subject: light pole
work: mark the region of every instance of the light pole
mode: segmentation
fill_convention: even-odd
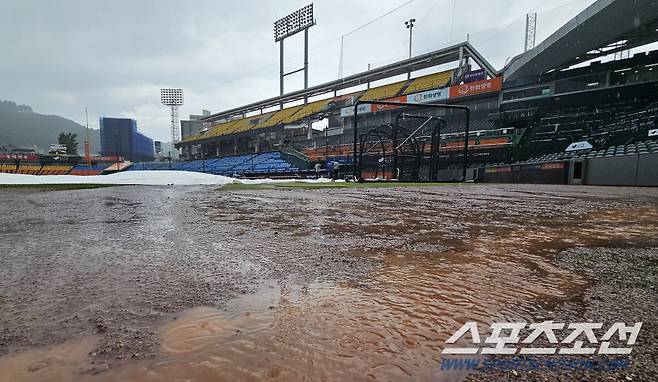
[[[417,21],[413,18],[405,22],[405,25],[408,30],[409,28],[409,59],[411,59],[412,55],[412,36],[414,23]],[[410,72],[409,70],[407,79],[410,79],[411,71]]]
[[[174,147],[173,151],[177,158],[178,156],[178,150],[174,145],[180,141],[180,129],[178,113],[178,108],[183,105],[183,90],[179,88],[176,89],[172,88],[166,88],[161,90],[161,103],[166,106],[170,107],[171,117],[171,143]]]

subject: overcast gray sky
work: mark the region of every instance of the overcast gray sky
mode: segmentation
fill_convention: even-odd
[[[97,127],[99,115],[136,118],[141,130],[156,139],[169,140],[169,118],[167,108],[159,104],[159,89],[163,87],[182,87],[185,92],[185,105],[181,110],[181,117],[207,109],[215,112],[278,94],[278,47],[273,40],[272,24],[277,19],[307,4],[309,0],[250,1],[186,0],[0,0],[0,98],[30,105],[39,113],[60,115],[84,124],[84,107],[89,106],[90,126]],[[344,38],[343,75],[366,70],[368,63],[377,66],[403,59],[407,53],[408,33],[403,24],[408,18],[415,18],[413,54],[430,51],[464,40],[469,33],[470,40],[496,68],[501,68],[507,59],[522,51],[526,12],[538,12],[538,43],[595,0],[414,0],[400,9]],[[341,36],[403,4],[409,0],[374,0],[370,1],[314,0],[317,25],[310,30],[310,68],[309,81],[311,85],[337,79]],[[286,40],[286,71],[302,66],[302,35]],[[302,73],[286,81],[286,90],[295,90],[303,85]]]

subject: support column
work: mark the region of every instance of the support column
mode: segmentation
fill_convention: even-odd
[[[284,39],[279,40],[280,48],[280,95],[283,96],[284,92]],[[280,105],[280,109],[283,109],[283,102],[281,102]]]
[[[464,64],[464,53],[463,46],[459,48],[458,70],[457,83],[462,80],[462,77],[465,71]]]
[[[308,29],[307,27],[304,31],[304,89],[306,90],[308,87]],[[308,101],[308,97],[303,98],[305,105]]]

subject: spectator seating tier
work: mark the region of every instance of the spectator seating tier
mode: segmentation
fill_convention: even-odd
[[[453,70],[449,70],[442,72],[428,75],[415,78],[407,88],[405,89],[403,94],[409,94],[416,93],[432,89],[440,88],[449,85],[453,74]]]

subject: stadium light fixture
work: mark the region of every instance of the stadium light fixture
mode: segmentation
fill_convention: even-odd
[[[284,95],[284,77],[288,75],[304,70],[304,89],[308,89],[308,29],[316,24],[313,15],[313,3],[304,7],[274,22],[274,40],[280,44],[280,95]],[[302,31],[304,32],[304,67],[284,74],[284,40]],[[280,108],[283,109],[283,103],[280,103]],[[307,102],[307,97],[304,101]]]
[[[175,89],[168,88],[166,89],[161,89],[161,104],[168,106],[178,106],[183,105],[183,90],[178,88],[179,89]]]
[[[184,102],[183,97],[183,89],[177,88],[165,88],[161,90],[161,103],[164,105],[169,107],[171,111],[171,137],[172,145],[176,144],[180,140],[179,136],[178,121],[178,107],[183,105]],[[173,150],[177,153],[176,149]]]
[[[315,25],[315,21],[313,17],[313,3],[312,3],[274,22],[274,34],[275,42],[278,42],[284,39],[311,27],[311,26]]]

